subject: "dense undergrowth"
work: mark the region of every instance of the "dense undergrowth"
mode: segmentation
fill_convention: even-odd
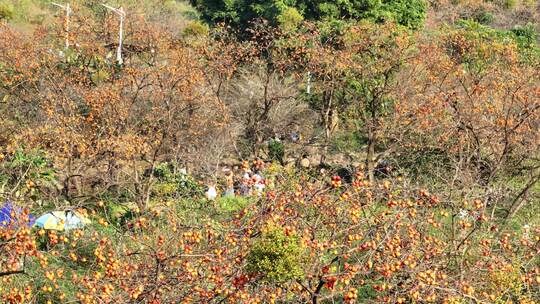
[[[89,208],[94,224],[81,230],[58,232],[35,229],[2,229],[5,240],[11,233],[17,239],[3,246],[3,267],[15,270],[24,256],[24,273],[3,278],[2,293],[6,302],[60,303],[78,301],[83,303],[128,301],[164,303],[179,302],[328,302],[337,300],[348,302],[438,302],[453,303],[484,302],[495,303],[513,301],[533,304],[539,296],[540,274],[538,263],[539,222],[520,226],[502,225],[482,201],[443,201],[438,195],[413,187],[404,178],[385,178],[372,185],[359,171],[350,185],[336,179],[310,176],[309,172],[295,172],[292,180],[280,165],[272,165],[267,169],[274,185],[262,198],[231,198],[210,202],[198,195],[183,199],[155,198],[146,211],[112,211],[112,203],[101,202]]]

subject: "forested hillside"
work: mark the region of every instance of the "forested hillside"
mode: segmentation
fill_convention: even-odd
[[[539,303],[540,291],[540,2],[533,0],[171,0],[139,0],[54,2],[46,0],[0,0],[0,303]]]

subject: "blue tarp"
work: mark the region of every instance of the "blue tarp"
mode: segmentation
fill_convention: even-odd
[[[17,223],[22,219],[18,218],[24,213],[22,208],[14,205],[8,201],[0,209],[0,227],[3,227],[11,225],[17,226]],[[31,213],[28,217],[29,221],[24,223],[24,226],[32,227],[35,221],[35,217]]]

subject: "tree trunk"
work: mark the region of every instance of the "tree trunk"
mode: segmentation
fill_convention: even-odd
[[[368,142],[366,160],[366,166],[368,174],[369,181],[373,184],[375,180],[374,174],[375,168],[375,138],[374,133],[371,127],[369,127],[368,130]]]
[[[539,174],[531,178],[529,181],[520,192],[513,200],[508,213],[506,217],[505,216],[505,221],[512,218],[513,217],[517,214],[519,210],[525,206],[527,202],[526,197],[530,190],[530,189],[534,187],[536,183],[540,182],[540,172]]]
[[[320,164],[322,165],[325,163],[327,154],[328,154],[328,149],[330,142],[331,131],[330,126],[329,126],[327,121],[325,121],[325,136],[323,146],[323,152],[321,153]]]

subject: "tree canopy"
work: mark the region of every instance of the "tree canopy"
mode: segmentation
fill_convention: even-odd
[[[224,22],[236,27],[245,28],[251,21],[258,18],[268,19],[273,25],[282,25],[289,26],[305,19],[314,21],[343,20],[354,20],[367,19],[378,22],[392,21],[404,26],[414,29],[421,27],[425,18],[427,5],[424,0],[304,0],[274,0],[270,1],[254,0],[191,0],[192,4],[200,11],[201,15],[207,22],[214,23]]]

